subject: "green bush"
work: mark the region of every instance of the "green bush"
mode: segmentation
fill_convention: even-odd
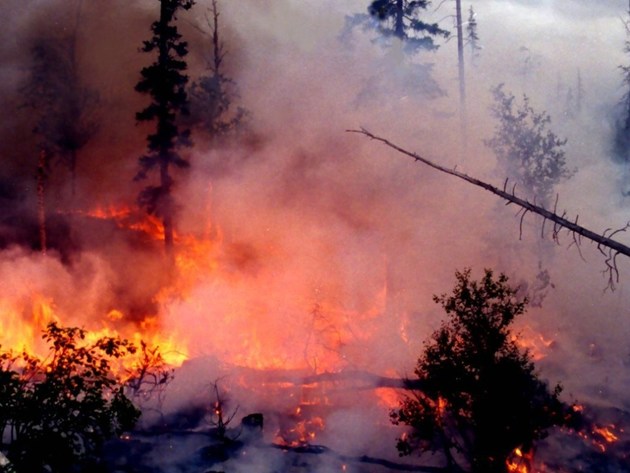
[[[132,428],[138,419],[140,412],[125,394],[125,381],[116,374],[123,358],[135,353],[136,348],[131,342],[115,337],[103,337],[93,342],[86,341],[86,331],[79,328],[63,328],[52,322],[44,332],[43,339],[49,344],[49,353],[44,359],[25,352],[17,354],[11,351],[0,352],[0,428],[3,434],[2,448],[14,469],[21,473],[37,473],[47,471],[62,473],[92,471],[99,462],[99,455],[106,440]]]
[[[457,284],[452,295],[435,296],[434,300],[444,308],[448,318],[425,344],[425,348],[416,365],[413,395],[405,398],[398,409],[390,412],[393,423],[411,426],[410,432],[398,439],[397,448],[402,456],[417,451],[442,452],[451,468],[478,473],[505,473],[508,457],[518,448],[526,452],[554,426],[566,425],[578,419],[575,409],[560,400],[561,387],[557,385],[551,389],[538,377],[528,352],[520,349],[510,327],[516,317],[524,313],[527,301],[517,299],[515,290],[508,285],[506,275],[495,278],[489,269],[480,281],[471,281],[470,270],[456,274]]]

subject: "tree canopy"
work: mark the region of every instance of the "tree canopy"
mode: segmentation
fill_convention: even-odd
[[[438,48],[434,41],[433,37],[448,37],[449,33],[436,23],[429,23],[421,20],[421,12],[427,9],[431,2],[427,0],[373,0],[367,9],[371,19],[378,21],[375,28],[383,38],[397,38],[403,42],[407,51],[414,52],[422,49],[433,50]]]

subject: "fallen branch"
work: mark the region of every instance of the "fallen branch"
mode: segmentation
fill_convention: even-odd
[[[596,243],[599,251],[605,256],[606,272],[609,276],[608,286],[614,289],[614,282],[618,282],[619,274],[617,267],[617,257],[620,253],[630,258],[630,248],[605,235],[612,230],[608,229],[601,234],[599,234],[579,225],[577,216],[574,221],[566,219],[566,211],[561,215],[556,214],[556,207],[553,212],[516,196],[514,186],[511,193],[507,189],[507,179],[502,189],[458,171],[437,164],[417,154],[404,149],[386,139],[377,136],[363,128],[359,130],[345,130],[349,132],[362,134],[370,138],[381,142],[391,148],[441,172],[454,176],[486,190],[506,200],[508,204],[513,203],[519,206],[523,209],[522,219],[528,211],[543,216],[543,229],[545,220],[553,221],[552,239],[557,242],[560,228],[564,228],[573,235],[573,244],[579,247],[581,236]],[[630,221],[626,226],[609,234],[613,235],[627,230],[630,226]]]
[[[350,370],[352,371],[326,372],[318,374],[299,376],[290,373],[286,374],[280,373],[265,376],[267,382],[279,382],[288,383],[296,385],[307,385],[327,382],[332,383],[337,383],[358,382],[364,385],[364,389],[385,388],[410,389],[420,389],[424,386],[421,381],[415,379],[395,378],[385,377],[364,371],[360,371]],[[355,386],[354,389],[362,389]]]

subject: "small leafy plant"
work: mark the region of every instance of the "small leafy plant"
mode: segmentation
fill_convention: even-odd
[[[3,434],[2,447],[13,469],[20,473],[60,472],[65,473],[95,471],[104,442],[112,437],[132,428],[140,416],[140,412],[125,393],[125,382],[117,373],[124,358],[136,353],[136,347],[129,341],[115,337],[103,337],[89,342],[86,330],[79,328],[65,328],[51,322],[44,331],[43,338],[49,345],[49,354],[43,358],[24,352],[17,354],[11,351],[0,351],[0,428]]]

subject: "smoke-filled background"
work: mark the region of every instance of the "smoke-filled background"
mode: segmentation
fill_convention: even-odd
[[[250,112],[250,132],[237,144],[217,148],[194,134],[195,147],[185,152],[192,167],[175,174],[179,232],[213,240],[183,291],[159,292],[169,283],[161,277],[156,244],[85,215],[96,209],[136,207],[136,195],[147,183],[133,180],[151,125],[135,123],[135,113],[145,106],[148,98],[133,91],[141,69],[154,59],[138,51],[159,11],[157,1],[86,0],[82,1],[4,0],[0,32],[0,120],[1,300],[4,310],[17,308],[27,319],[34,295],[50,300],[64,322],[96,327],[110,322],[106,314],[119,310],[118,327],[137,324],[147,316],[157,316],[157,325],[187,348],[189,359],[206,357],[239,366],[323,371],[356,368],[391,376],[410,375],[423,343],[443,318],[431,295],[451,292],[455,271],[470,267],[477,276],[486,268],[506,273],[535,303],[517,325],[541,358],[538,365],[544,378],[564,384],[566,397],[628,410],[630,349],[628,316],[630,265],[620,256],[617,290],[607,290],[604,259],[587,240],[577,249],[570,235],[561,234],[558,246],[548,233],[541,239],[541,221],[526,216],[521,231],[515,207],[505,205],[492,195],[423,166],[347,129],[365,128],[427,158],[501,186],[505,178],[483,140],[490,138],[496,124],[489,112],[490,88],[501,83],[519,99],[526,93],[535,109],[549,112],[552,131],[567,139],[567,164],[576,174],[556,188],[561,209],[595,232],[623,227],[628,220],[628,169],[614,151],[614,135],[622,117],[624,89],[620,67],[630,61],[624,52],[626,3],[620,1],[463,1],[466,19],[470,4],[474,5],[482,49],[473,61],[465,49],[468,129],[465,147],[459,120],[456,39],[436,40],[440,49],[407,57],[374,43],[375,33],[357,29],[345,34],[346,16],[365,12],[368,1],[228,0],[219,3],[226,72],[239,88],[235,100]],[[81,86],[94,92],[89,119],[98,124],[77,160],[76,191],[72,194],[68,169],[53,158],[49,172],[47,206],[51,250],[44,256],[37,251],[37,166],[40,146],[26,89],[36,46],[64,39],[76,35],[76,62]],[[189,43],[188,72],[192,81],[204,73],[212,54],[207,22],[209,2],[199,1],[192,10],[178,14],[178,28]],[[361,424],[361,414],[349,408],[331,415],[330,438],[348,440],[347,424]],[[427,11],[427,16],[454,33],[454,2],[444,2]],[[360,436],[354,428],[351,451],[374,449],[374,433]],[[579,75],[584,92],[581,110],[575,110],[574,99]],[[429,77],[408,64],[433,64]],[[393,433],[379,450],[394,452]],[[6,338],[15,327],[7,320],[0,322]],[[241,403],[261,410],[263,402],[241,399]],[[177,406],[191,393],[180,387]],[[387,409],[379,410],[380,422],[387,424]],[[49,74],[54,79],[58,64],[51,60]],[[207,367],[209,379],[221,370]],[[444,93],[434,93],[432,79]]]

